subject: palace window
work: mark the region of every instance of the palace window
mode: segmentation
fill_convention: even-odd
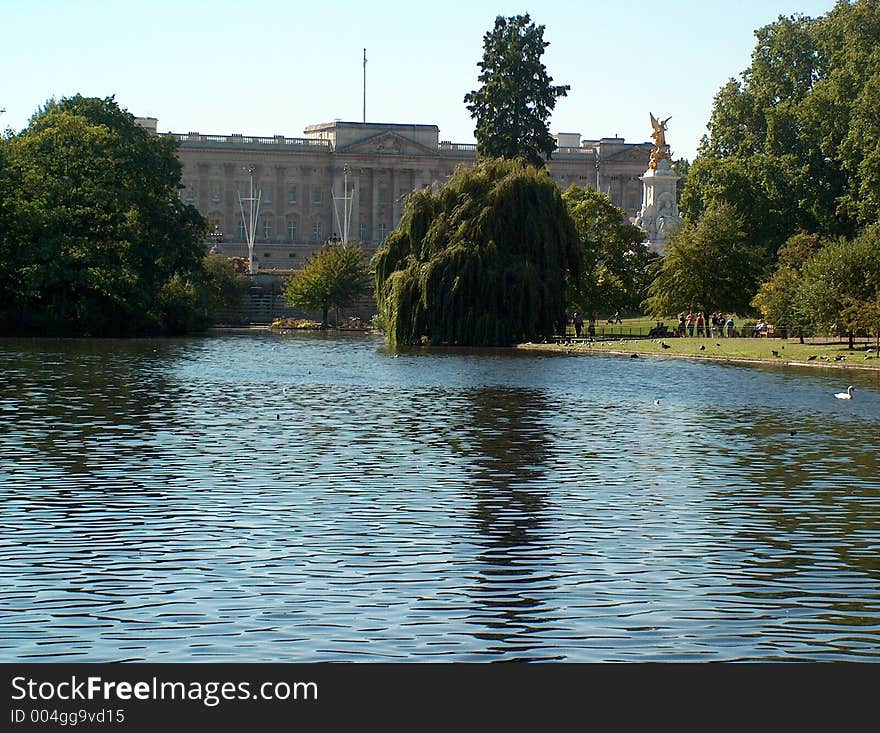
[[[359,240],[362,242],[366,242],[367,238],[367,228],[365,223],[361,223],[359,227]]]
[[[323,199],[323,191],[317,186],[312,189],[312,204],[321,204]]]
[[[384,242],[387,235],[387,228],[385,224],[379,224],[379,242]]]
[[[262,187],[262,193],[261,202],[267,204],[272,203],[273,200],[274,188],[271,184],[266,186]]]
[[[322,226],[320,222],[315,222],[313,226],[313,240],[320,241],[322,237]]]
[[[219,203],[221,199],[221,186],[219,182],[212,182],[210,185],[210,191],[211,201],[215,203]]]
[[[297,204],[297,190],[296,186],[288,186],[288,204],[293,205]]]
[[[297,222],[294,220],[288,220],[288,239],[292,242],[296,241],[297,233]]]
[[[263,230],[264,238],[268,240],[272,237],[272,221],[271,216],[266,216],[263,221]]]

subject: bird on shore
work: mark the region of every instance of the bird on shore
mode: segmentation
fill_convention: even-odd
[[[841,361],[846,360],[846,355],[836,355],[834,359],[834,361],[838,362]]]
[[[634,353],[630,355],[630,358],[639,358],[639,355],[636,353]]]
[[[816,356],[815,354],[808,357],[807,361],[813,361],[817,359],[817,354]]]
[[[665,344],[667,343],[661,341],[661,347],[664,349],[669,349],[672,347],[668,344]]]
[[[701,345],[699,348],[700,351],[705,351],[705,345]]]
[[[771,350],[771,353],[773,356],[778,358],[780,356],[778,351],[774,350]]]
[[[848,387],[846,392],[836,393],[834,394],[835,398],[843,400],[851,400],[854,390],[852,385],[848,386]]]

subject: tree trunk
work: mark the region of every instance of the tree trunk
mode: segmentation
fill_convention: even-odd
[[[328,318],[329,310],[329,306],[325,303],[322,308],[322,329],[327,329],[329,326]]]
[[[854,330],[849,328],[848,333],[848,350],[854,350]]]

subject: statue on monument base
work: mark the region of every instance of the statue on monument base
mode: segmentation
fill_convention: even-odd
[[[670,116],[663,120],[659,120],[649,113],[653,130],[652,137],[655,143],[646,172],[640,179],[643,184],[643,197],[642,206],[638,216],[634,219],[634,223],[646,232],[649,250],[660,253],[664,251],[667,239],[680,220],[677,204],[676,186],[679,176],[671,169],[671,157],[665,134]]]
[[[666,118],[665,120],[659,121],[649,112],[651,122],[653,131],[651,136],[655,143],[655,147],[650,156],[649,169],[655,169],[660,161],[664,159],[671,160],[668,146],[665,139],[665,132],[667,128],[667,124],[671,116]]]

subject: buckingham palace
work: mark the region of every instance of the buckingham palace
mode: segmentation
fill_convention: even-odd
[[[413,190],[443,184],[459,164],[472,165],[476,158],[476,145],[440,141],[437,125],[335,122],[307,126],[304,137],[256,137],[238,134],[158,133],[176,138],[183,167],[181,199],[192,204],[208,219],[217,250],[229,256],[247,257],[246,216],[240,201],[250,195],[251,175],[260,200],[254,240],[254,259],[259,269],[289,269],[297,267],[325,240],[341,235],[344,207],[348,212],[349,239],[361,240],[367,252],[373,252],[400,220],[406,195]],[[617,137],[583,141],[578,133],[556,134],[557,147],[548,166],[551,175],[562,189],[574,184],[599,189],[631,217],[637,216],[643,198],[640,176],[644,174],[653,146],[649,142],[633,144]],[[136,118],[141,125],[157,133],[156,118]],[[347,193],[347,208],[342,205]]]

